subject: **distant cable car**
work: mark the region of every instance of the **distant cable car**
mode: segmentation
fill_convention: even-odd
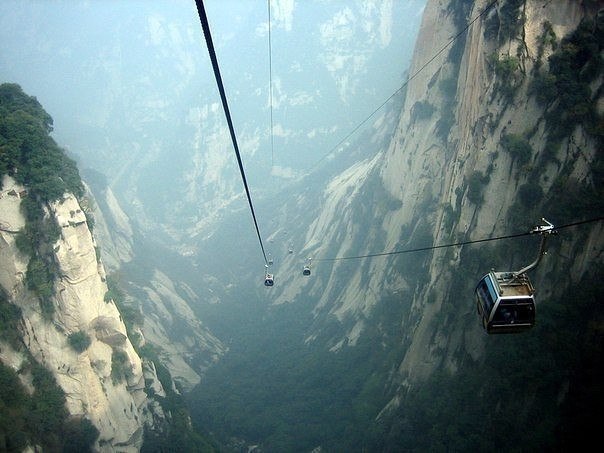
[[[267,273],[265,276],[264,285],[268,287],[270,287],[274,285],[274,279],[273,274]]]
[[[269,273],[268,272],[268,265],[265,265],[266,270],[265,273],[264,285],[268,287],[272,287],[274,284],[274,278],[273,274]]]
[[[303,275],[306,276],[312,275],[311,274],[311,258],[308,258],[308,264],[304,265],[303,271]]]
[[[274,285],[274,281],[273,274],[266,274],[264,283],[266,287],[271,287]]]
[[[273,259],[271,255],[269,253],[268,260],[268,265],[273,265]]]
[[[483,327],[488,334],[509,333],[517,333],[525,331],[533,327],[535,322],[535,303],[534,296],[535,290],[526,273],[537,266],[546,251],[545,246],[547,237],[555,231],[553,225],[546,220],[542,219],[547,225],[536,226],[530,233],[537,233],[542,235],[539,253],[534,262],[519,271],[513,272],[497,272],[491,271],[480,280],[475,291],[477,310],[482,322]]]

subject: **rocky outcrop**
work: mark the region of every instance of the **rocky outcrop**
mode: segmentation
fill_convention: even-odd
[[[107,187],[102,193],[95,194],[96,203],[94,204],[95,234],[99,239],[102,244],[102,249],[103,261],[107,269],[117,269],[124,263],[130,262],[133,257],[132,243],[133,239],[133,231],[128,218],[119,204],[111,188]]]
[[[137,322],[137,328],[144,342],[151,344],[156,351],[163,365],[167,367],[172,377],[180,389],[187,391],[199,383],[203,372],[223,355],[227,348],[201,322],[191,308],[191,304],[199,302],[199,296],[183,282],[173,279],[158,269],[153,269],[149,275],[149,280],[141,284],[133,281],[121,281],[127,294],[127,303],[142,315]],[[124,263],[129,262],[132,269],[138,267],[137,260],[146,258],[137,256],[133,238],[135,229],[130,218],[125,214],[109,186],[96,196],[100,197],[95,210],[95,231],[103,245],[98,249],[109,272],[119,272]],[[97,338],[105,338],[101,341],[119,341],[118,331],[101,327],[107,322],[99,318],[96,331]]]
[[[49,212],[56,220],[61,229],[61,237],[54,245],[54,256],[59,272],[52,301],[54,313],[50,319],[43,315],[37,297],[26,288],[24,280],[27,269],[27,259],[18,250],[15,244],[16,232],[26,224],[20,212],[20,197],[11,195],[11,189],[18,193],[22,190],[11,178],[5,177],[0,202],[0,283],[9,296],[9,301],[20,307],[22,314],[21,324],[23,343],[36,360],[50,370],[65,393],[69,415],[89,418],[100,432],[97,447],[99,451],[138,451],[142,443],[142,434],[147,412],[147,398],[142,364],[129,339],[119,312],[112,300],[106,300],[107,289],[103,265],[97,257],[94,240],[87,225],[86,218],[74,196],[68,193],[59,201],[51,204]],[[3,346],[2,360],[16,369],[20,368],[24,356]],[[69,338],[74,333],[82,333],[90,339],[90,344],[83,352],[78,352],[70,345]],[[123,376],[112,374],[114,357],[117,351],[124,357]]]
[[[141,329],[146,340],[155,346],[162,361],[169,370],[174,381],[179,384],[180,388],[186,391],[190,390],[200,382],[202,373],[207,367],[216,362],[226,349],[218,339],[206,328],[201,323],[169,278],[157,269],[148,285],[141,289],[146,293],[147,297],[143,304],[143,310],[146,314],[144,323]]]

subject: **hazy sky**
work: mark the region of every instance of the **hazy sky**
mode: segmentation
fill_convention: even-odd
[[[81,167],[91,167],[107,175],[111,183],[123,187],[139,187],[141,205],[168,197],[153,183],[160,177],[171,176],[182,193],[192,194],[205,191],[206,212],[241,194],[241,182],[230,177],[236,173],[236,165],[194,0],[36,0],[3,0],[0,4],[0,82],[18,82],[28,94],[36,96],[55,121],[55,140],[77,156]],[[426,0],[271,0],[271,22],[274,149],[270,145],[268,0],[206,0],[205,5],[239,143],[253,188],[262,189],[272,177],[293,178],[304,173],[402,85]]]

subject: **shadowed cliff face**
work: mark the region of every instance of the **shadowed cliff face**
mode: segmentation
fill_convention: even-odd
[[[584,198],[598,199],[594,184],[600,178],[597,157],[601,141],[588,120],[577,121],[568,110],[560,109],[562,94],[545,100],[537,87],[545,78],[579,76],[589,65],[583,62],[563,76],[557,73],[560,55],[569,45],[580,46],[576,30],[587,19],[585,47],[595,46],[599,35],[595,4],[575,2],[528,2],[518,2],[518,9],[509,9],[510,3],[495,6],[480,19],[436,61],[410,83],[398,135],[393,141],[380,170],[385,188],[402,203],[397,225],[427,223],[434,244],[439,244],[527,231],[543,217],[559,225],[601,215]],[[422,313],[410,327],[414,333],[409,349],[398,370],[410,382],[423,378],[442,365],[453,371],[457,369],[456,351],[462,350],[477,358],[484,353],[478,335],[478,322],[471,316],[473,309],[471,290],[475,281],[491,268],[516,270],[532,261],[538,249],[538,239],[529,240],[525,243],[501,244],[501,248],[483,254],[476,264],[465,258],[470,250],[438,250],[424,263],[429,279],[412,297],[412,306],[421,307]],[[553,250],[575,250],[577,254],[548,257],[532,275],[539,289],[537,299],[541,309],[546,309],[548,300],[579,281],[600,259],[595,251],[602,247],[601,224],[588,225],[583,232],[563,231],[551,246]],[[414,68],[422,67],[460,27],[459,13],[450,9],[456,2],[434,2],[428,4],[414,58]],[[593,107],[601,117],[602,72],[590,79]],[[450,303],[459,311],[456,325],[442,326],[437,313],[447,312]],[[490,2],[477,2],[466,14],[467,19],[477,17]],[[392,224],[386,229],[390,244],[397,236],[397,226]],[[507,14],[515,14],[514,30],[505,28]],[[461,279],[467,292],[457,295]],[[570,125],[566,133],[558,133],[565,125]],[[560,197],[561,190],[569,193],[569,197]],[[587,196],[574,187],[585,188]]]

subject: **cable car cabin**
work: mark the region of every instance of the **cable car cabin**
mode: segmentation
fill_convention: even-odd
[[[311,271],[309,266],[304,266],[303,271],[303,275],[307,276],[311,275]]]
[[[268,287],[270,287],[274,285],[274,281],[273,274],[271,274],[267,273],[265,276],[264,285]]]
[[[478,314],[481,316],[483,327],[488,334],[509,333],[517,333],[525,331],[533,327],[535,320],[534,288],[526,274],[516,275],[510,272],[490,272],[481,279],[475,290]]]

